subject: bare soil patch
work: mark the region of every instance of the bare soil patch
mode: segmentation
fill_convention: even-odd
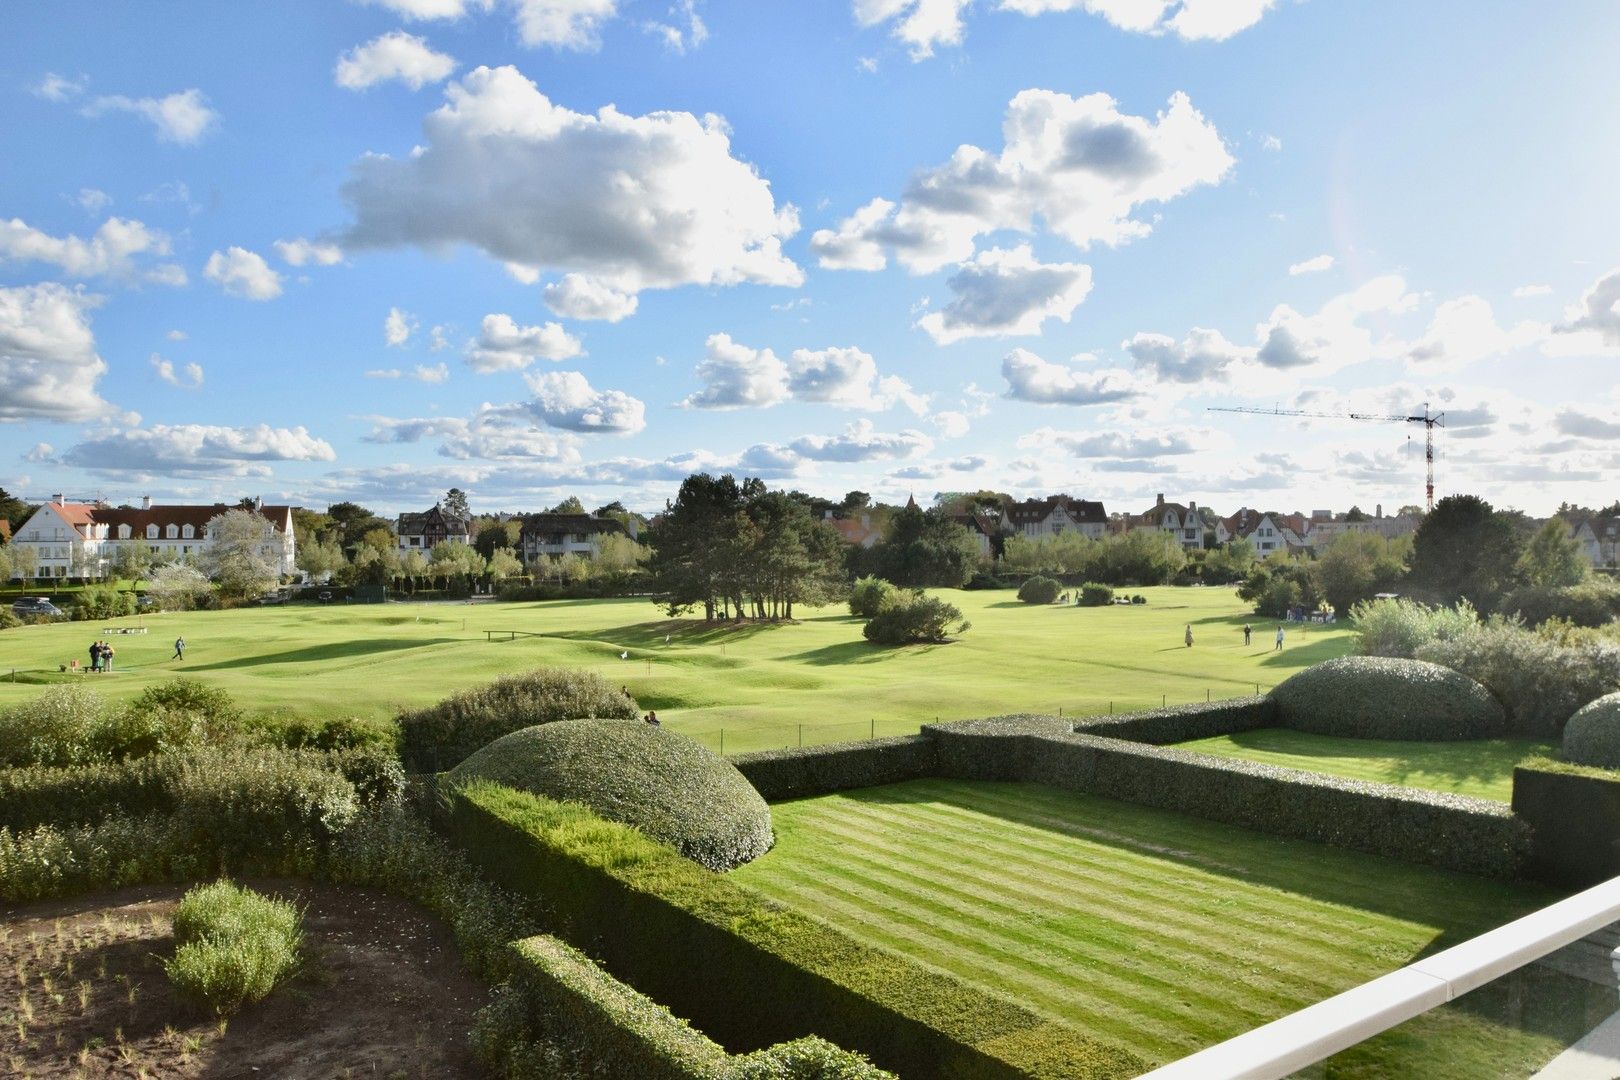
[[[447,927],[412,904],[380,892],[291,880],[258,880],[243,883],[304,907],[305,959],[301,972],[266,999],[223,1021],[175,992],[161,966],[174,949],[168,920],[184,886],[148,887],[0,910],[0,1075],[56,1080],[81,1077],[327,1080],[331,1078],[470,1078],[484,1075],[471,1055],[466,1034],[487,993],[464,969]]]

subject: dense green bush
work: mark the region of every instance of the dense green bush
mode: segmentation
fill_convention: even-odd
[[[628,828],[598,819],[586,809],[483,783],[450,789],[449,835],[492,877],[514,891],[546,900],[576,946],[588,942],[603,966],[724,1044],[753,1045],[816,1032],[904,1076],[969,1076],[1000,1080],[1048,1074],[1053,1062],[1063,1062],[1064,1074],[1106,1078],[1137,1076],[1147,1063],[1014,1003],[885,950],[867,946],[828,924],[774,902],[684,860]]]
[[[353,784],[313,756],[269,748],[202,750],[180,758],[180,767],[172,782],[174,823],[188,849],[217,851],[228,866],[256,859],[275,859],[279,853],[309,844],[319,850],[356,817],[361,805]]]
[[[863,1057],[845,1050],[817,1036],[810,1036],[756,1051],[733,1060],[721,1080],[882,1080],[894,1075],[874,1066]]]
[[[923,735],[910,736],[756,752],[732,757],[731,762],[768,802],[819,795],[841,790],[882,785],[932,775],[936,766],[933,740]]]
[[[695,741],[640,721],[578,720],[537,726],[507,735],[469,757],[447,776],[452,784],[484,779],[556,800],[582,803],[606,819],[633,826],[712,870],[728,870],[768,851],[774,840],[768,806],[735,766]]]
[[[1616,771],[1548,759],[1534,759],[1520,764],[1514,771],[1512,810],[1532,829],[1532,847],[1526,870],[1534,879],[1570,889],[1583,889],[1608,880],[1620,873],[1620,778]]]
[[[1584,704],[1620,689],[1620,644],[1610,640],[1591,640],[1568,646],[1549,636],[1500,619],[1493,619],[1449,640],[1436,640],[1418,649],[1419,659],[1447,666],[1485,685],[1507,708],[1509,733],[1519,737],[1557,739],[1569,717]]]
[[[31,700],[0,713],[0,765],[73,765],[95,760],[97,755],[92,736],[107,708],[99,693],[79,683],[67,683],[48,687]]]
[[[147,687],[131,701],[131,706],[140,710],[168,709],[173,711],[195,713],[207,719],[211,724],[221,727],[233,726],[241,720],[242,712],[228,692],[224,690],[193,679],[177,678],[161,684]]]
[[[79,682],[52,685],[31,700],[0,714],[0,764],[65,766],[117,761],[238,740],[243,734],[240,711],[225,691],[191,680],[180,679],[147,688],[128,703],[110,707],[95,690]]]
[[[867,576],[856,579],[852,587],[848,606],[851,616],[869,619],[879,614],[894,602],[900,592],[890,581],[873,576]]]
[[[25,621],[10,610],[9,606],[0,606],[0,630],[12,629],[24,625]]]
[[[1114,590],[1109,586],[1088,581],[1081,586],[1079,602],[1081,606],[1105,606],[1111,604],[1114,598]]]
[[[231,1015],[244,1005],[260,1001],[296,970],[302,939],[301,914],[290,902],[264,896],[224,880],[188,890],[173,913],[173,932],[177,947],[175,955],[165,963],[165,971],[181,992],[202,1002],[220,1016]]]
[[[132,616],[136,610],[136,598],[134,593],[121,590],[113,585],[93,585],[85,588],[76,596],[71,613],[72,618],[79,621],[97,621]]]
[[[1620,586],[1607,579],[1595,577],[1581,584],[1561,586],[1524,586],[1506,595],[1496,609],[1504,615],[1517,616],[1532,628],[1552,619],[1562,619],[1582,627],[1600,627],[1620,619]]]
[[[1570,717],[1563,734],[1562,751],[1565,759],[1578,764],[1607,768],[1620,768],[1620,693],[1611,693],[1587,704]]]
[[[958,624],[954,632],[960,634],[971,627],[963,620],[960,610],[945,601],[918,593],[905,599],[897,598],[895,602],[868,621],[863,629],[863,637],[876,644],[893,645],[948,642],[952,623]]]
[[[1026,580],[1020,587],[1017,593],[1018,600],[1028,604],[1048,605],[1054,603],[1060,594],[1062,587],[1059,581],[1039,574]]]
[[[503,677],[490,684],[451,695],[432,707],[403,712],[399,718],[401,756],[411,772],[436,772],[450,769],[480,748],[513,731],[556,721],[592,718],[630,720],[640,717],[636,701],[593,672],[559,668],[540,668],[529,672]]]
[[[353,717],[314,718],[294,716],[259,715],[244,721],[244,728],[254,740],[293,749],[341,750],[366,748],[394,752],[398,739],[398,730],[391,722]]]
[[[1271,691],[1280,724],[1303,731],[1350,738],[1412,740],[1466,740],[1496,738],[1504,734],[1506,722],[1502,705],[1482,685],[1450,668],[1417,660],[1359,656],[1341,658],[1314,665],[1292,676]]]

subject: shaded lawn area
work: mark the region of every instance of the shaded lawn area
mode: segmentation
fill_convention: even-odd
[[[732,880],[841,927],[865,941],[901,952],[1157,1061],[1167,1061],[1258,1026],[1550,903],[1555,893],[1240,830],[1177,814],[1033,785],[925,780],[774,805],[778,844],[772,852],[730,874]],[[1544,1063],[1565,1040],[1498,1027],[1474,1015],[1447,1016],[1405,1028],[1405,1047],[1383,1052],[1425,1064],[1397,1075],[1498,1075],[1501,1061]],[[1481,1065],[1468,1048],[1491,1047],[1491,1071],[1465,1071]],[[1465,1063],[1455,1074],[1429,1064],[1431,1058]]]
[[[1435,742],[1350,739],[1277,728],[1269,728],[1177,744],[1175,748],[1358,779],[1511,802],[1513,767],[1530,758],[1555,752],[1554,744],[1528,740],[1503,739],[1459,742]]]

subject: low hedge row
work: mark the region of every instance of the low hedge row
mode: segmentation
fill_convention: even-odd
[[[446,790],[449,835],[496,881],[521,895],[542,897],[560,921],[562,936],[597,949],[608,971],[690,1019],[733,1052],[744,1052],[814,1031],[904,1076],[970,1076],[992,1080],[1020,1077],[1124,1077],[1139,1075],[1148,1064],[1125,1051],[898,956],[860,943],[842,932],[728,882],[623,825],[603,821],[585,810],[482,782]]]
[[[736,756],[730,760],[767,802],[815,796],[842,790],[895,783],[933,775],[937,765],[935,740],[925,735],[910,736],[758,752]]]
[[[1530,828],[1504,805],[1492,801],[1371,783],[1151,745],[1268,725],[1266,699],[1241,699],[1078,722],[1047,716],[1013,716],[928,726],[925,731],[938,739],[939,774],[960,779],[1030,781],[1179,812],[1284,837],[1302,839],[1467,872],[1508,878],[1520,871],[1530,847]]]
[[[1549,759],[1537,759],[1515,767],[1512,809],[1532,827],[1534,839],[1526,870],[1537,879],[1573,888],[1586,888],[1620,874],[1620,780],[1620,771],[1582,766]]]
[[[650,1080],[893,1080],[893,1075],[870,1065],[864,1058],[813,1037],[735,1057],[662,1006],[616,980],[582,954],[555,938],[544,936],[512,942],[511,978],[497,990],[494,1000],[479,1014],[473,1038],[481,1060],[507,1077],[622,1076]]]

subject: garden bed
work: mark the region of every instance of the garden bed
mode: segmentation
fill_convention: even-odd
[[[1512,801],[1514,768],[1526,760],[1552,752],[1552,745],[1531,740],[1501,739],[1455,742],[1424,742],[1342,738],[1279,728],[1267,728],[1178,743],[1178,749],[1355,779],[1477,797],[1507,803]]]
[[[163,971],[162,960],[173,952],[169,918],[184,886],[145,887],[15,908],[0,922],[0,1020],[0,1064],[9,1076],[45,1078],[104,1076],[333,1078],[344,1077],[456,1078],[482,1076],[464,1036],[486,991],[466,974],[447,929],[406,901],[373,891],[292,881],[265,881],[253,887],[290,898],[305,909],[306,961],[301,973],[266,999],[223,1022],[178,995]]]
[[[729,875],[729,879],[836,925],[860,940],[897,951],[1153,1061],[1167,1061],[1294,1011],[1547,904],[1555,893],[1255,833],[1159,810],[1032,785],[927,779],[775,805],[778,844],[771,853]],[[1500,1041],[1526,1061],[1557,1052],[1553,1041],[1510,1032]],[[1424,1055],[1448,1052],[1425,1041]]]

